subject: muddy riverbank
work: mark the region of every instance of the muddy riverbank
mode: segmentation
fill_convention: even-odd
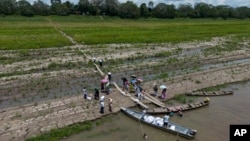
[[[99,114],[99,102],[95,100],[88,101],[83,99],[82,92],[82,87],[86,87],[89,93],[93,98],[93,88],[99,87],[101,78],[91,61],[83,55],[87,54],[91,59],[94,55],[97,59],[104,58],[104,65],[102,69],[105,73],[112,71],[114,81],[121,85],[121,77],[133,74],[144,79],[143,86],[147,92],[152,93],[152,83],[168,85],[168,99],[172,98],[174,95],[181,94],[203,88],[231,82],[249,80],[250,76],[249,48],[250,42],[245,40],[241,43],[236,44],[238,48],[232,51],[214,52],[210,52],[203,51],[207,48],[213,48],[219,45],[223,46],[228,39],[221,38],[216,38],[210,41],[171,45],[113,45],[107,45],[108,48],[90,48],[89,46],[79,45],[70,47],[51,49],[30,50],[26,52],[16,51],[6,51],[0,52],[5,58],[0,65],[0,90],[1,100],[0,105],[1,109],[0,120],[0,140],[24,140],[29,137],[41,134],[55,128],[59,128],[80,122],[96,119],[109,114],[107,106],[109,97],[113,98],[113,112],[118,112],[121,106],[128,107],[136,104],[128,98],[122,95],[113,87],[110,95],[101,94],[106,96],[105,106],[105,115]],[[203,65],[208,67],[202,70]],[[38,59],[33,59],[35,55]],[[176,73],[179,69],[181,73]],[[169,71],[176,72],[170,74]],[[149,103],[146,100],[142,102]],[[184,56],[182,52],[186,52]]]

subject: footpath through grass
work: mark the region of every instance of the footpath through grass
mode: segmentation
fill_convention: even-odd
[[[250,37],[250,19],[241,20],[231,19],[227,20],[197,19],[144,19],[134,20],[122,19],[110,17],[76,16],[58,17],[60,16],[40,17],[35,17],[31,18],[23,17],[15,17],[11,16],[9,17],[0,17],[0,43],[0,49],[27,49],[36,48],[59,47],[72,44],[57,31],[56,31],[51,23],[45,19],[50,19],[54,25],[72,37],[79,43],[90,44],[128,43],[177,43],[196,40],[208,40],[214,37],[218,37],[230,35],[234,35],[237,37]]]

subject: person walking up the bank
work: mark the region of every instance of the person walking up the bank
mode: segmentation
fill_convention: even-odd
[[[103,65],[103,60],[101,59],[100,58],[99,63],[100,67],[104,66]]]
[[[84,99],[87,99],[87,91],[85,87],[83,89],[83,95]]]

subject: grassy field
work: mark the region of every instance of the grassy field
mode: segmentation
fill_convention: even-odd
[[[173,19],[169,20],[157,19],[149,19],[129,20],[107,17],[92,17],[78,16],[60,17],[56,16],[44,17],[36,17],[30,18],[9,16],[11,17],[0,17],[0,49],[26,49],[37,48],[60,47],[72,44],[53,27],[56,26],[63,31],[72,37],[79,43],[90,44],[126,43],[177,43],[186,41],[201,40],[205,40],[221,36],[234,35],[237,37],[250,37],[250,19],[242,20],[228,20],[196,19]]]

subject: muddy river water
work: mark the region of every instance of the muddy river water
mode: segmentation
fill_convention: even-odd
[[[170,120],[187,127],[199,130],[194,140],[192,141],[229,141],[229,128],[230,124],[250,124],[250,108],[249,110],[250,102],[250,82],[243,84],[233,84],[229,85],[227,89],[230,89],[234,91],[234,95],[215,97],[211,97],[209,106],[194,110],[190,111],[184,112],[184,116],[181,118],[176,115],[170,118]],[[148,137],[148,141],[175,141],[179,138],[179,141],[186,141],[186,139],[168,133],[140,123],[140,122],[133,119],[120,112],[120,113],[110,116],[110,120],[96,127],[89,131],[87,131],[74,135],[62,140],[63,141],[129,141],[138,141],[143,140],[142,133],[147,133]]]

